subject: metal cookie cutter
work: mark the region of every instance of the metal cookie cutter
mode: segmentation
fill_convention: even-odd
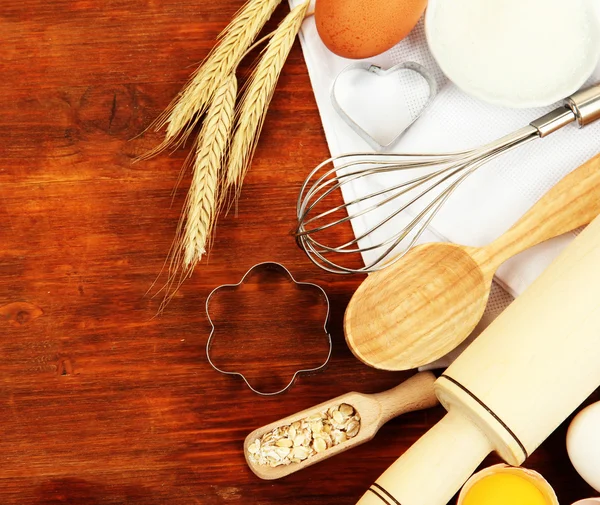
[[[319,285],[312,283],[296,281],[290,272],[283,265],[273,262],[263,262],[255,265],[249,269],[238,283],[234,284],[225,284],[217,287],[208,295],[205,307],[207,316],[212,328],[206,345],[206,353],[209,364],[218,372],[227,375],[239,376],[254,393],[263,396],[274,396],[282,393],[288,390],[294,383],[297,377],[301,374],[315,373],[325,368],[329,362],[332,352],[332,340],[330,335],[327,330],[327,323],[330,312],[330,304],[329,299],[325,291]],[[290,279],[296,286],[310,286],[318,289],[322,294],[327,308],[325,320],[323,327],[324,332],[327,337],[329,346],[328,354],[324,363],[317,367],[308,369],[301,369],[296,371],[288,384],[281,390],[274,392],[262,392],[253,387],[244,375],[239,372],[223,370],[215,365],[210,356],[210,351],[213,338],[216,328],[210,315],[209,306],[212,297],[220,290],[224,288],[234,288],[238,287],[244,283],[248,276],[258,270],[278,270]]]
[[[377,152],[385,151],[395,145],[404,134],[432,103],[438,92],[438,87],[434,76],[423,66],[415,62],[404,62],[385,70],[378,66],[365,62],[359,62],[350,65],[341,71],[335,79],[331,91],[331,101],[334,109],[345,122]],[[342,75],[355,70],[362,70],[381,77],[396,74],[402,79],[401,73],[412,73],[422,77],[429,89],[429,93],[424,103],[418,104],[414,97],[407,94],[413,91],[414,82],[407,80],[403,84],[406,89],[405,92],[410,111],[410,122],[388,143],[384,145],[376,139],[351,117],[338,101],[336,88]]]

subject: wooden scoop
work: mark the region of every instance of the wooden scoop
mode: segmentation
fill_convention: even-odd
[[[442,243],[433,243],[415,247],[396,263],[381,271],[369,275],[354,295],[346,311],[344,324],[347,343],[354,354],[363,362],[376,368],[388,370],[406,370],[427,364],[441,357],[456,347],[472,332],[484,313],[495,272],[500,265],[513,256],[535,245],[589,223],[600,213],[600,156],[596,156],[565,177],[527,212],[512,228],[488,246],[479,248]]]
[[[247,436],[244,445],[244,453],[250,469],[259,477],[266,480],[271,480],[280,478],[300,470],[371,440],[379,430],[382,425],[401,414],[432,407],[439,404],[432,388],[436,377],[430,372],[421,372],[391,390],[376,394],[349,393],[267,425],[254,431]],[[259,464],[251,459],[249,448],[255,441],[276,428],[288,426],[295,422],[321,413],[331,408],[338,407],[343,404],[351,405],[360,417],[360,425],[358,433],[354,437],[311,456],[298,463],[293,463],[274,467]]]

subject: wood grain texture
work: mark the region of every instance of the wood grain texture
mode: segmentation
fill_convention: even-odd
[[[159,318],[155,316],[161,299],[145,295],[161,269],[174,235],[190,178],[186,173],[172,202],[172,191],[187,153],[185,149],[135,165],[131,160],[158,142],[155,133],[137,137],[167,105],[241,5],[241,0],[102,0],[3,0],[0,4],[0,222],[0,502],[4,505],[89,505],[352,504],[393,461],[442,416],[442,409],[412,413],[387,423],[371,443],[275,483],[262,482],[246,467],[241,444],[251,430],[349,391],[378,392],[398,384],[407,374],[374,371],[358,362],[346,347],[341,328],[343,310],[361,279],[324,275],[303,256],[292,240],[296,196],[307,171],[329,155],[300,48],[296,43],[281,77],[237,211],[220,220],[212,253]],[[299,280],[318,282],[332,298],[331,332],[334,340],[333,360],[325,372],[300,379],[288,395],[267,399],[255,397],[241,381],[216,374],[207,363],[204,349],[210,328],[204,313],[204,299],[216,285],[238,281],[251,265],[268,259],[283,262]],[[527,463],[546,476],[556,489],[562,504],[594,494],[567,463],[564,424]],[[253,361],[251,349],[247,361],[265,372],[265,363]],[[269,27],[286,15],[282,5]],[[252,60],[247,60],[242,74],[247,76]]]

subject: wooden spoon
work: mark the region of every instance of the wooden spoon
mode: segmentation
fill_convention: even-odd
[[[247,436],[244,445],[244,452],[247,463],[252,471],[259,477],[266,480],[271,480],[280,478],[300,470],[371,440],[379,430],[382,425],[401,414],[432,407],[438,404],[433,387],[435,376],[430,372],[421,372],[391,390],[376,394],[349,393],[267,425],[254,431]],[[259,464],[251,459],[249,448],[258,439],[275,428],[288,426],[295,422],[326,411],[331,407],[338,407],[342,404],[347,404],[353,407],[360,417],[360,428],[357,435],[338,445],[333,446],[298,463],[292,463],[275,467]]]
[[[346,311],[344,324],[347,343],[354,354],[363,362],[376,368],[388,370],[405,370],[429,363],[441,357],[461,343],[473,330],[484,313],[495,272],[503,262],[530,247],[589,223],[600,213],[600,156],[596,156],[564,178],[542,198],[508,231],[488,246],[479,248],[443,243],[433,243],[415,247],[396,263],[381,271],[371,274],[361,285],[352,298]]]

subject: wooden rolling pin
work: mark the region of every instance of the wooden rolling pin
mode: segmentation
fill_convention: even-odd
[[[487,455],[494,450],[510,465],[520,465],[600,384],[600,218],[596,218],[537,280],[467,348],[435,383],[436,394],[449,413],[388,469],[359,501],[359,505],[446,505]]]

